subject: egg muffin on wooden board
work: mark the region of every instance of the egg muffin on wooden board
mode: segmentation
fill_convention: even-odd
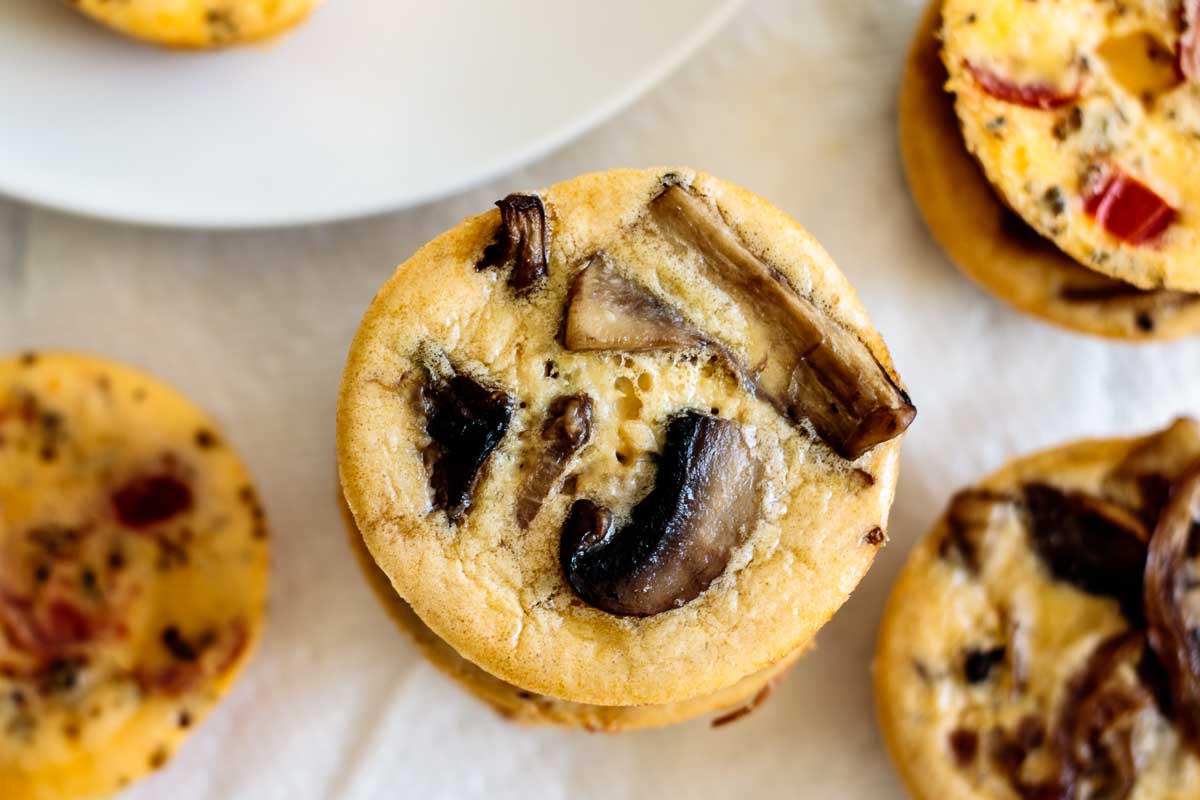
[[[535,194],[514,194],[426,245],[396,271],[371,304],[349,352],[338,408],[338,464],[345,497],[372,556],[427,627],[469,661],[526,691],[593,705],[668,704],[711,694],[776,664],[808,642],[855,588],[883,542],[896,481],[900,436],[916,414],[851,287],[818,244],[786,215],[742,189],[693,170],[620,170],[584,176]]]
[[[212,48],[265,39],[278,34],[303,20],[317,4],[318,0],[70,0],[71,4],[83,13],[111,29],[128,36],[166,46],[185,48]]]
[[[129,367],[82,355],[44,353],[0,360],[0,796],[9,800],[67,800],[108,794],[162,766],[228,689],[250,655],[262,629],[268,569],[268,546],[264,516],[244,466],[209,418],[171,388]]]
[[[373,560],[343,500],[341,502],[351,547],[368,584],[387,614],[435,668],[507,719],[522,725],[539,726],[545,725],[581,729],[591,732],[614,733],[667,726],[704,716],[712,716],[711,725],[719,727],[742,718],[761,706],[808,646],[803,647],[770,667],[716,693],[677,703],[655,706],[605,706],[574,703],[527,691],[499,679],[467,660],[430,630],[394,590],[387,576]]]
[[[895,764],[915,798],[1111,800],[1181,800],[1200,796],[1200,566],[1200,424],[1183,418],[1162,432],[1138,438],[1084,441],[1018,459],[984,481],[955,495],[942,519],[912,553],[894,588],[885,613],[875,663],[876,695],[882,730]]]
[[[941,2],[935,2],[926,10],[912,47],[902,84],[899,106],[900,143],[911,191],[933,235],[960,268],[983,287],[1026,313],[1066,328],[1105,337],[1135,341],[1169,339],[1200,332],[1200,294],[1168,290],[1145,290],[1085,268],[1032,228],[1002,202],[964,145],[952,95],[943,90],[948,76],[940,53]]]

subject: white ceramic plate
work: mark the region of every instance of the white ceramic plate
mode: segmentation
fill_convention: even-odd
[[[605,0],[598,2],[539,0],[329,0],[298,28],[267,44],[216,52],[174,52],[141,45],[108,33],[53,0],[0,0],[0,191],[47,206],[127,221],[190,227],[245,227],[308,223],[373,213],[428,201],[519,166],[569,139],[631,102],[705,41],[739,5],[739,0]]]

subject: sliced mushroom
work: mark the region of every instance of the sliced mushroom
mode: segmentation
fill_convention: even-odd
[[[996,509],[1006,506],[1012,507],[1016,499],[1010,495],[985,489],[967,489],[957,493],[951,500],[946,515],[946,533],[938,548],[939,557],[951,562],[961,564],[970,574],[978,574],[981,568],[981,536],[985,534]]]
[[[611,511],[587,499],[576,501],[563,527],[559,554],[566,579],[580,598],[596,608],[617,615],[645,617],[682,606],[700,595],[725,569],[734,547],[752,530],[759,516],[761,465],[754,458],[737,422],[687,411],[670,422],[654,488],[632,511],[629,522],[617,529]]]
[[[1168,675],[1175,721],[1184,740],[1196,753],[1200,755],[1200,562],[1196,559],[1200,554],[1200,461],[1175,484],[1152,538],[1145,570],[1145,605],[1149,642]]]
[[[1020,719],[1011,730],[997,724],[988,732],[987,749],[990,760],[995,769],[1006,778],[1018,796],[1024,800],[1079,800],[1070,795],[1062,793],[1058,788],[1056,772],[1030,775],[1028,766],[1031,761],[1042,760],[1035,758],[1047,743],[1045,722],[1036,714],[1027,714]],[[1056,764],[1052,762],[1049,766],[1056,770]]]
[[[1125,631],[1101,642],[1080,671],[1068,682],[1056,727],[1054,744],[1059,762],[1059,775],[1054,783],[1040,788],[1047,791],[1037,797],[1088,798],[1108,798],[1123,800],[1131,795],[1137,777],[1132,738],[1137,715],[1152,704],[1152,699],[1136,678],[1136,667],[1144,646],[1144,635],[1137,631]]]
[[[1038,715],[1025,716],[1011,733],[999,727],[993,730],[991,758],[1017,795],[1028,800],[1124,800],[1130,796],[1137,777],[1132,738],[1137,717],[1153,700],[1137,678],[1137,666],[1144,649],[1144,637],[1139,631],[1125,631],[1102,641],[1066,685],[1052,735],[1048,738],[1045,724]],[[1045,747],[1045,751],[1036,760],[1030,757]]]
[[[564,317],[563,342],[567,349],[575,351],[615,350],[633,352],[667,349],[686,349],[706,345],[707,339],[687,322],[681,314],[637,281],[618,272],[606,255],[596,253],[578,275],[571,288]]]
[[[725,292],[740,309],[749,329],[749,349],[745,372],[759,390],[794,424],[809,418],[818,435],[842,456],[853,460],[878,444],[896,437],[908,428],[916,412],[907,395],[899,388],[862,341],[788,286],[782,277],[751,252],[719,215],[705,202],[679,186],[669,186],[650,205],[650,216],[665,236],[697,255],[706,277]]]
[[[1191,464],[1200,459],[1200,424],[1189,418],[1180,418],[1165,430],[1153,436],[1131,451],[1104,479],[1102,490],[1106,496],[1130,508],[1137,509],[1144,522],[1151,528],[1156,525],[1161,511],[1166,502],[1171,486]]]
[[[508,284],[518,296],[528,292],[548,273],[549,259],[549,241],[544,204],[539,196],[532,194],[511,194],[496,203],[500,207],[502,220],[494,239],[486,248],[476,266],[477,270],[503,267],[511,263],[512,268]]]
[[[508,429],[512,412],[512,401],[503,391],[486,387],[465,375],[458,374],[436,378],[427,373],[420,395],[426,418],[426,430],[432,441],[425,452],[436,509],[444,510],[452,523],[458,522],[468,509],[483,466]]]
[[[1066,492],[1046,484],[1032,483],[1023,487],[1031,538],[1035,551],[1055,578],[1066,581],[1086,592],[1116,598],[1130,622],[1138,623],[1142,618],[1142,573],[1146,557],[1147,530],[1138,518],[1120,506],[1081,492]]]
[[[549,405],[547,418],[541,432],[542,447],[537,462],[528,474],[519,492],[516,507],[518,525],[524,530],[535,519],[548,495],[561,480],[572,458],[591,439],[593,402],[590,396],[581,394],[559,396]]]

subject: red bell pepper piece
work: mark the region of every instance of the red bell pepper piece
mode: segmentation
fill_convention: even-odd
[[[1179,212],[1151,189],[1130,176],[1114,169],[1092,184],[1084,199],[1084,209],[1110,234],[1130,244],[1137,245],[1157,238],[1178,218]]]
[[[1009,80],[988,69],[965,61],[966,68],[984,91],[1001,100],[1023,106],[1048,110],[1059,108],[1075,102],[1079,95],[1078,89],[1065,91],[1044,83],[1019,84]]]

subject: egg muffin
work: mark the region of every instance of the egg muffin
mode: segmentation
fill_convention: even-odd
[[[91,18],[119,33],[164,46],[184,48],[211,48],[264,39],[278,34],[302,21],[317,4],[318,0],[71,0],[72,5]]]
[[[717,692],[776,664],[807,643],[850,594],[883,544],[897,473],[900,438],[916,413],[853,290],[821,247],[786,215],[742,189],[690,169],[602,172],[500,200],[500,210],[467,219],[403,263],[370,305],[349,352],[338,408],[338,463],[344,495],[369,550],[398,593],[434,633],[479,668],[523,690],[584,704],[626,706],[675,703]]]
[[[108,794],[163,766],[229,688],[251,654],[262,627],[268,567],[268,541],[263,512],[245,468],[213,422],[173,389],[129,367],[82,355],[33,353],[0,361],[0,796],[10,800],[67,800]]]
[[[945,514],[911,555],[894,588],[885,614],[875,664],[876,692],[881,725],[891,756],[914,797],[923,799],[1006,800],[1037,798],[1072,800],[1180,800],[1200,796],[1200,564],[1200,424],[1186,418],[1151,436],[1079,442],[1018,459],[987,479],[954,495]]]
[[[1195,193],[1200,184],[1191,155],[1200,155],[1200,87],[1181,67],[1195,32],[1180,3],[1111,3],[947,2],[930,6],[916,35],[902,87],[900,103],[901,144],[910,188],[932,232],[963,271],[1018,309],[1081,332],[1132,340],[1173,338],[1200,330],[1200,295],[1197,290]]]

